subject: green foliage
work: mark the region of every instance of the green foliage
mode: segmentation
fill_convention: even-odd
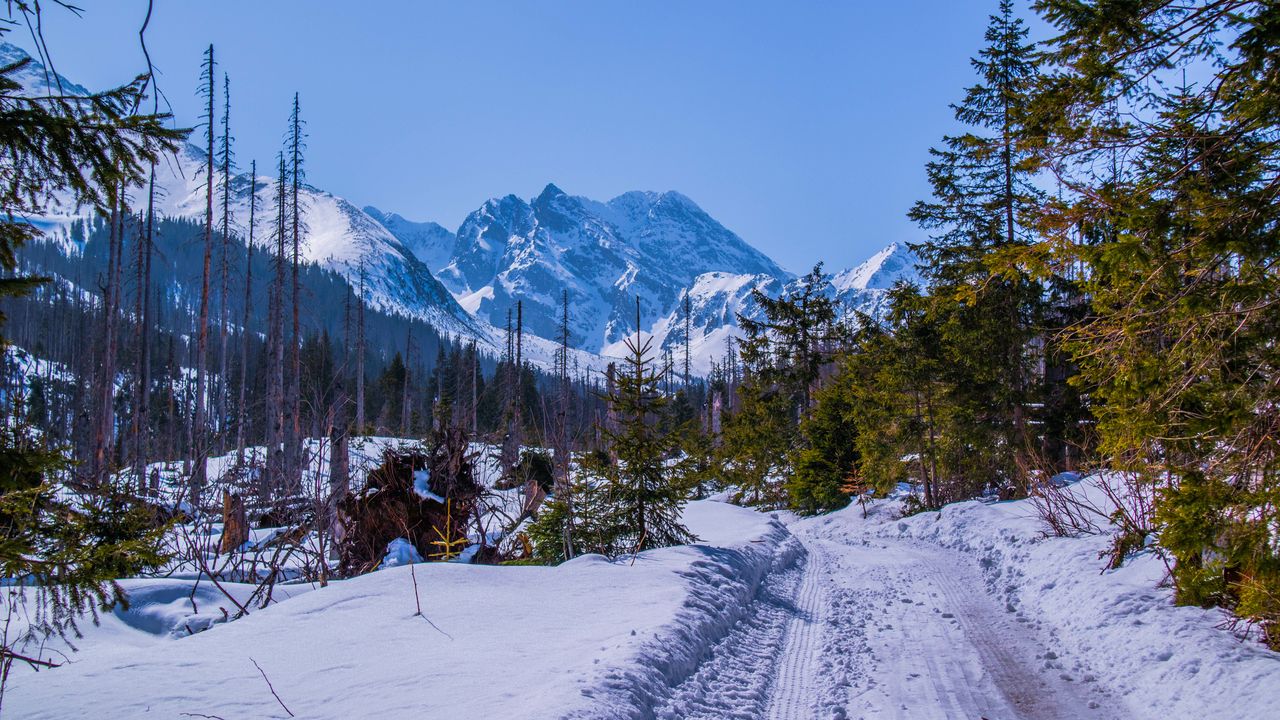
[[[1034,440],[1030,427],[1032,408],[1040,403],[1031,348],[1044,312],[1044,289],[1018,268],[999,268],[999,255],[1034,241],[1030,224],[1043,198],[1034,181],[1039,164],[1023,133],[1032,87],[1038,76],[1037,61],[1024,23],[1014,15],[1011,0],[1002,0],[985,33],[987,45],[972,62],[981,81],[967,90],[963,103],[954,106],[956,118],[970,130],[962,135],[944,137],[942,149],[934,148],[927,169],[933,198],[915,204],[909,216],[932,234],[926,242],[911,245],[924,262],[923,269],[930,282],[931,307],[927,313],[948,388],[937,399],[936,411],[951,424],[943,442],[960,441],[949,450],[962,453],[968,448],[990,448],[980,464],[970,465],[981,474],[967,482],[975,490],[987,485],[1022,487],[1022,473]]]
[[[968,498],[1004,481],[998,454],[1002,447],[989,424],[981,421],[988,406],[967,384],[973,379],[965,364],[959,361],[948,338],[956,322],[955,315],[966,311],[964,305],[922,294],[913,286],[903,284],[891,290],[887,323],[881,328],[869,320],[835,382],[846,384],[858,455],[858,479],[884,493],[899,482],[908,481],[922,487],[925,507],[934,508],[946,502]]]
[[[858,457],[856,427],[853,420],[852,390],[846,382],[831,382],[816,393],[814,411],[802,421],[800,429],[805,445],[792,453],[793,473],[786,483],[789,506],[798,513],[808,515],[841,508],[848,504],[849,496],[843,489],[855,474]]]
[[[514,474],[521,484],[527,483],[531,481],[537,484],[543,491],[548,493],[552,492],[554,481],[554,470],[552,456],[545,451],[533,450],[524,450],[514,470]]]
[[[726,485],[736,487],[734,502],[775,509],[786,504],[779,478],[788,471],[786,460],[797,440],[797,432],[790,399],[775,388],[763,387],[755,382],[749,382],[738,389],[738,410],[725,418],[719,445],[715,454],[720,476]]]
[[[741,341],[741,357],[747,377],[737,390],[736,409],[726,416],[714,459],[724,483],[738,488],[734,501],[764,507],[784,507],[787,503],[785,481],[792,473],[791,459],[801,445],[800,420],[810,410],[822,368],[831,362],[836,348],[848,333],[837,320],[834,302],[823,292],[830,281],[819,265],[801,279],[796,289],[775,299],[753,290],[753,300],[760,312],[760,318],[739,315],[738,320],[746,336]]]
[[[86,493],[72,493],[60,488],[58,477],[67,473],[69,463],[61,453],[40,450],[29,437],[5,430],[0,455],[0,576],[37,586],[37,608],[29,631],[31,637],[74,629],[77,618],[117,602],[127,607],[127,599],[115,580],[159,568],[168,560],[162,541],[171,524],[161,521],[154,508],[137,499],[127,488],[108,486]]]
[[[629,351],[626,369],[616,375],[613,391],[607,398],[613,421],[600,429],[608,442],[609,452],[591,452],[580,455],[577,469],[569,479],[567,497],[552,497],[546,504],[530,532],[537,557],[550,563],[564,560],[566,524],[573,554],[599,553],[610,557],[655,548],[694,542],[696,538],[680,523],[680,514],[687,499],[692,480],[688,468],[677,470],[666,462],[672,439],[663,433],[661,418],[668,402],[659,389],[663,375],[655,366],[649,353],[651,340],[626,340]]]
[[[1280,246],[1280,203],[1276,202],[1280,89],[1274,66],[1280,46],[1275,3],[1204,0],[1174,5],[1148,0],[1117,4],[1043,0],[1037,6],[1058,32],[1049,54],[1060,70],[1042,83],[1032,107],[1030,132],[1039,153],[1074,192],[1048,203],[1040,224],[1047,240],[1031,261],[1053,271],[1078,265],[1089,268],[1081,285],[1090,303],[1089,317],[1069,328],[1068,346],[1080,368],[1077,383],[1092,393],[1100,449],[1110,464],[1137,477],[1139,491],[1155,496],[1154,516],[1133,519],[1131,526],[1154,525],[1160,543],[1177,560],[1172,574],[1180,603],[1233,607],[1246,621],[1260,625],[1272,646],[1280,646],[1280,583],[1273,525],[1280,488],[1280,438],[1274,426],[1280,395],[1275,339],[1280,332],[1280,287],[1274,269]],[[1188,85],[1183,70],[1201,81]]]
[[[724,488],[724,480],[715,461],[715,439],[708,433],[703,431],[697,420],[691,420],[677,427],[675,434],[677,445],[677,458],[672,468],[676,483],[681,486],[690,498],[701,499]]]
[[[0,432],[0,572],[5,578],[36,585],[38,601],[31,632],[64,632],[77,618],[97,606],[125,599],[114,579],[156,567],[165,561],[160,542],[166,526],[120,488],[105,486],[75,494],[60,486],[59,477],[68,474],[69,463],[59,451],[48,449],[26,424],[19,403],[10,398],[13,407]],[[123,187],[142,184],[149,166],[175,150],[187,132],[167,127],[168,115],[136,113],[150,80],[142,75],[126,86],[86,97],[48,96],[21,86],[17,79],[27,60],[0,68],[0,165],[5,168],[0,186],[0,270],[10,274],[17,268],[17,248],[40,233],[26,218],[44,211],[59,193],[103,211],[117,207]],[[25,293],[41,281],[35,278],[9,277],[0,280],[0,297]],[[20,1],[10,7],[10,12],[38,18],[39,8]],[[0,36],[10,28],[0,26]]]
[[[668,442],[658,430],[659,417],[668,403],[659,389],[663,374],[650,357],[651,339],[626,340],[629,352],[624,371],[617,375],[615,392],[608,399],[610,408],[616,419],[616,426],[604,428],[613,456],[606,463],[588,462],[584,464],[584,471],[609,489],[611,524],[614,528],[609,544],[616,551],[634,551],[693,542],[695,538],[678,520],[687,497],[686,488],[676,480],[666,463]]]

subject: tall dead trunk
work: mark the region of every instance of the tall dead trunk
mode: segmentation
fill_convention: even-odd
[[[145,474],[149,451],[148,440],[150,432],[149,417],[150,404],[151,338],[150,297],[155,185],[153,163],[150,169],[148,187],[148,202],[145,222],[140,229],[138,245],[138,266],[135,309],[137,326],[135,342],[137,346],[135,404],[133,419],[133,443],[134,477],[139,494],[146,495],[148,491]]]
[[[193,506],[199,506],[203,488],[206,483],[208,444],[206,421],[206,370],[209,336],[209,299],[213,238],[214,130],[215,74],[214,48],[211,44],[206,53],[205,70],[207,74],[206,143],[206,204],[201,288],[197,324],[197,344],[195,354],[196,385],[193,415],[191,426],[191,452],[194,464],[190,479],[189,496]]]
[[[123,226],[121,203],[123,187],[113,189],[112,207],[110,213],[109,241],[107,274],[103,288],[103,338],[96,401],[96,420],[94,434],[91,474],[93,483],[102,487],[109,479],[112,450],[114,443],[114,395],[116,368],[120,287],[122,259],[121,255]]]
[[[364,296],[365,286],[365,268],[362,260],[360,267],[359,291],[356,311],[357,319],[356,375],[355,426],[357,432],[364,432],[366,424],[365,411],[365,370],[364,366],[365,354]]]
[[[284,324],[283,313],[286,265],[285,246],[287,234],[286,215],[287,189],[285,158],[282,153],[279,160],[279,172],[276,190],[277,213],[274,261],[274,276],[271,288],[268,346],[269,360],[267,394],[267,478],[260,489],[264,500],[269,500],[272,495],[284,491]]]
[[[289,357],[289,368],[286,401],[287,422],[285,444],[286,481],[289,495],[296,495],[302,492],[302,440],[300,390],[301,363],[300,358],[301,333],[300,324],[300,266],[301,220],[299,210],[299,193],[302,170],[301,122],[299,112],[299,99],[296,93],[290,120],[291,135],[289,150],[291,161],[290,184],[292,256],[291,301],[292,328]]]
[[[228,359],[230,268],[230,223],[231,167],[231,139],[229,133],[229,79],[224,73],[224,101],[222,123],[221,171],[222,183],[222,200],[220,268],[219,321],[219,360],[216,427],[219,452],[225,452],[229,396]]]
[[[248,368],[252,298],[252,271],[257,198],[256,161],[252,161],[250,173],[250,204],[247,234],[243,318],[241,330],[240,381],[237,409],[237,429],[236,442],[238,463],[243,464],[246,441],[246,427],[248,420],[247,402]]]

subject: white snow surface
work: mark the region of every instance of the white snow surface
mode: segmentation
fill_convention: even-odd
[[[252,662],[258,663],[293,714],[308,718],[401,717],[645,717],[671,685],[693,672],[711,645],[748,611],[759,584],[776,564],[792,563],[798,549],[781,524],[766,516],[718,502],[692,502],[685,519],[705,544],[650,551],[614,561],[586,555],[557,567],[501,567],[435,563],[392,568],[305,593],[244,618],[175,641],[168,635],[176,592],[164,595],[163,634],[107,614],[98,627],[88,627],[70,664],[49,673],[15,672],[5,696],[5,711],[22,718],[113,717],[179,717],[182,712],[245,718],[286,716]],[[413,571],[425,617],[416,616]]]
[[[1083,719],[1261,718],[1280,705],[1280,655],[1220,629],[1220,612],[1173,606],[1161,562],[1147,551],[1115,571],[1099,572],[1107,536],[1046,538],[1029,502],[963,503],[902,519],[894,499],[831,514],[807,519],[759,513],[714,501],[691,502],[684,516],[700,543],[613,560],[587,555],[556,567],[496,567],[441,563],[395,567],[321,588],[282,586],[293,596],[239,621],[221,622],[223,601],[203,583],[196,614],[186,600],[190,580],[130,580],[133,609],[109,614],[86,632],[68,666],[36,675],[16,664],[4,708],[19,717],[171,717],[190,712],[229,717],[284,717],[254,661],[297,717],[743,718]],[[1093,477],[1073,486],[1098,501]],[[414,579],[424,616],[415,615]]]
[[[837,595],[828,607],[846,616],[847,631],[866,654],[844,653],[833,661],[852,683],[847,691],[828,694],[818,707],[842,706],[840,717],[1139,718],[1212,718],[1222,720],[1266,717],[1280,706],[1280,654],[1223,630],[1223,612],[1174,605],[1163,562],[1149,550],[1130,559],[1120,569],[1103,571],[1108,534],[1071,538],[1047,537],[1030,501],[987,503],[971,501],[900,519],[896,502],[872,502],[867,520],[858,506],[791,525],[812,551],[816,547],[837,561],[825,563]],[[1102,509],[1108,506],[1097,485],[1108,476],[1090,476],[1072,488]],[[948,619],[947,625],[927,621],[930,615]]]

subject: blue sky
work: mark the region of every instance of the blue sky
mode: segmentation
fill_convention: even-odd
[[[157,0],[147,39],[164,90],[181,125],[195,124],[199,109],[195,89],[201,52],[211,41],[232,83],[232,122],[240,165],[270,166],[284,130],[292,94],[298,90],[309,133],[309,182],[355,201],[455,229],[466,214],[490,197],[513,193],[529,198],[551,181],[568,192],[603,200],[627,190],[680,190],[735,232],[795,272],[822,260],[833,270],[855,264],[889,242],[920,237],[904,213],[928,191],[923,169],[929,146],[954,127],[949,106],[974,79],[967,59],[977,51],[995,0],[865,2],[641,1],[293,2],[182,2]],[[46,9],[46,35],[60,73],[90,88],[127,81],[143,67],[136,35],[147,6],[143,0],[86,4],[81,20],[56,7]],[[27,48],[30,42],[16,31],[8,39]]]

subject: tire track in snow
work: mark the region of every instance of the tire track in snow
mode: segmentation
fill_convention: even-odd
[[[928,578],[954,610],[954,614],[967,639],[981,657],[983,669],[1003,696],[1011,716],[1025,720],[1071,720],[1082,717],[1103,718],[1111,716],[1080,692],[1081,688],[1052,673],[1038,672],[1028,658],[1037,644],[1027,628],[1009,620],[982,589],[981,580],[972,572],[967,572],[964,560],[946,558],[947,550],[932,550],[918,554],[920,566],[928,572]]]
[[[822,571],[825,564],[824,551],[816,544],[810,544],[803,570],[803,577],[797,596],[794,613],[786,625],[786,640],[783,646],[777,676],[765,717],[775,720],[800,720],[813,717],[813,704],[817,697],[814,670],[821,662],[820,640],[825,626],[826,608]]]

